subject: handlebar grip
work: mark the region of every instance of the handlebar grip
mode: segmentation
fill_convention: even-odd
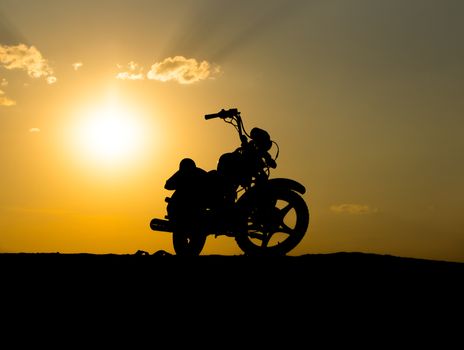
[[[207,120],[219,117],[220,116],[216,113],[212,114],[207,114],[204,116],[205,120]]]
[[[223,109],[217,113],[211,114],[206,114],[205,117],[206,120],[216,118],[229,118],[237,115],[238,114],[238,110],[235,108],[227,110]]]

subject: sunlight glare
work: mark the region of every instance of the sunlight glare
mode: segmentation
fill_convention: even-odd
[[[138,157],[143,150],[146,130],[140,115],[136,110],[124,108],[120,103],[112,102],[88,112],[84,113],[79,122],[77,133],[77,146],[82,157],[100,165],[109,165],[126,164]]]
[[[92,153],[97,157],[103,159],[112,159],[124,157],[129,155],[133,152],[137,145],[138,136],[140,132],[136,123],[118,110],[111,106],[105,110],[101,111],[98,115],[88,121],[86,127],[86,143]]]

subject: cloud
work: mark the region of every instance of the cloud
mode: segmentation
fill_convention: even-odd
[[[7,86],[8,85],[8,81],[4,78],[3,77],[0,83],[0,86]]]
[[[11,99],[6,96],[2,96],[4,95],[4,93],[1,89],[0,91],[0,106],[11,106],[16,105],[16,103],[15,101]]]
[[[0,65],[9,70],[16,69],[25,70],[31,78],[46,78],[49,84],[56,82],[56,78],[54,75],[53,69],[49,66],[48,61],[45,59],[37,48],[33,46],[28,46],[24,44],[20,44],[16,45],[0,45]]]
[[[151,80],[156,80],[164,82],[171,81],[175,81],[181,84],[191,84],[206,79],[215,73],[219,73],[219,67],[212,68],[212,65],[206,61],[199,62],[193,58],[188,59],[182,56],[177,56],[173,57],[169,57],[160,62],[158,62],[152,65],[150,70],[147,74],[147,78]]]
[[[127,66],[127,70],[122,72],[117,73],[116,77],[117,79],[126,80],[142,80],[146,77],[143,73],[143,68],[139,66],[136,62],[132,61],[130,62],[129,62]],[[117,65],[120,70],[124,67],[120,65],[119,65]]]
[[[369,214],[378,212],[378,208],[372,208],[367,205],[359,204],[354,204],[350,203],[352,204],[343,204],[331,205],[330,210],[336,213],[345,213],[357,215],[365,214]]]
[[[73,69],[76,71],[83,66],[83,63],[81,62],[76,62],[72,64]]]
[[[39,128],[31,128],[30,127],[29,132],[33,133],[37,133],[41,131]]]
[[[52,84],[56,83],[57,79],[55,76],[48,76],[46,79],[46,80],[48,84]]]

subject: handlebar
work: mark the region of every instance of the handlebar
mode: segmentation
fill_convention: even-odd
[[[233,109],[225,110],[223,109],[217,113],[210,114],[206,114],[204,117],[206,121],[207,120],[215,118],[219,118],[223,119],[233,117],[239,114],[238,109],[234,108]]]
[[[278,144],[272,141],[271,140],[269,134],[264,130],[258,128],[254,128],[251,132],[251,134],[248,134],[245,129],[240,113],[237,108],[227,109],[229,110],[222,109],[216,113],[204,115],[205,120],[217,118],[221,118],[226,122],[233,125],[237,131],[239,135],[241,142],[241,146],[244,147],[249,144],[250,140],[249,139],[253,140],[255,145],[258,144],[262,151],[264,151],[264,156],[266,159],[266,163],[268,167],[275,168],[276,164],[275,159],[277,158],[279,151],[277,150],[276,158],[272,158],[270,154],[267,151],[272,147],[272,143],[276,144],[278,149]],[[229,120],[225,120],[229,118]]]

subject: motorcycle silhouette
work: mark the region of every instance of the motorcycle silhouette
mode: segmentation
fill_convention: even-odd
[[[166,182],[165,189],[174,191],[171,197],[166,197],[167,206],[165,219],[153,218],[150,223],[150,228],[154,231],[171,232],[174,251],[179,256],[199,256],[209,235],[219,236],[223,235],[234,238],[238,247],[248,256],[284,256],[298,245],[307,232],[310,216],[308,207],[302,196],[306,191],[305,186],[294,180],[286,178],[270,178],[270,169],[277,168],[276,160],[279,154],[279,147],[266,131],[255,126],[248,135],[245,129],[240,112],[234,108],[203,116],[207,119],[219,118],[234,126],[238,133],[241,143],[239,148],[220,156],[216,169],[206,171],[196,166],[195,162],[189,158],[182,159],[176,172]],[[275,157],[271,157],[270,150],[274,144],[277,149]]]

